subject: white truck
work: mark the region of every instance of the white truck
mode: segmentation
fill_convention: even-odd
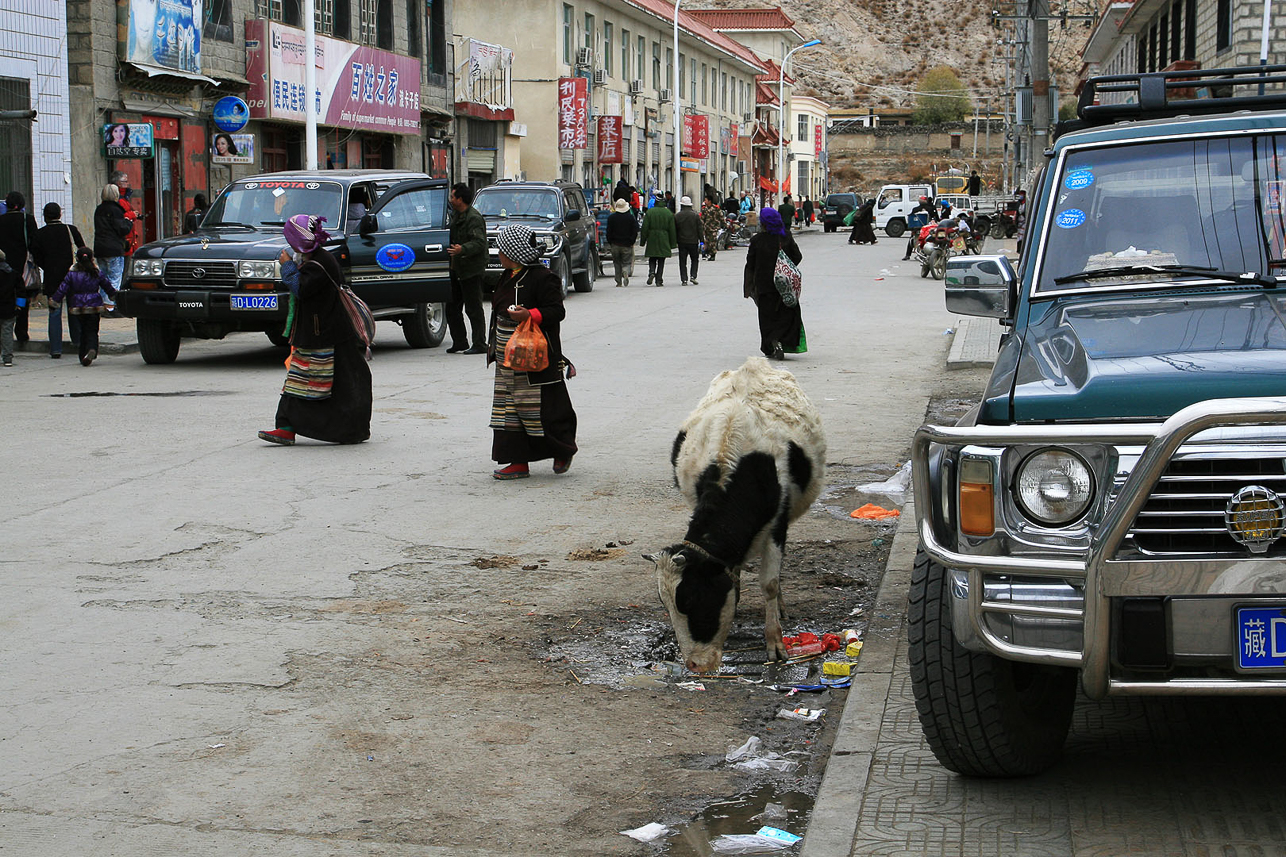
[[[997,215],[1006,209],[1006,204],[1012,201],[1010,197],[996,196],[983,196],[971,197],[961,194],[951,194],[935,195],[933,184],[889,184],[882,187],[877,198],[875,228],[884,230],[889,237],[898,238],[906,232],[909,214],[917,205],[921,196],[927,196],[936,203],[942,200],[949,201],[954,210],[969,208],[975,212],[975,227],[984,234],[990,233],[1000,219]],[[992,237],[1004,237],[1003,233]]]

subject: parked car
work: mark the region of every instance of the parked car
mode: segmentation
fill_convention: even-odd
[[[480,189],[475,196],[474,205],[486,220],[490,256],[485,281],[488,286],[493,286],[501,274],[497,237],[501,227],[511,223],[522,223],[530,227],[546,242],[542,263],[552,268],[561,278],[564,295],[573,288],[579,292],[590,292],[601,268],[597,219],[591,214],[581,185],[569,182],[525,182],[503,181]]]
[[[844,218],[863,203],[863,199],[855,193],[832,193],[825,198],[821,213],[821,218],[825,232],[833,232],[839,229],[846,228],[843,222]]]
[[[239,179],[220,191],[196,232],[140,246],[129,262],[117,308],[136,320],[141,357],[149,364],[169,364],[177,358],[182,336],[218,340],[235,331],[263,331],[275,345],[289,344],[284,328],[290,297],[280,278],[279,253],[287,247],[283,234],[284,220],[298,213],[322,215],[331,238],[325,245],[335,255],[353,291],[369,305],[375,317],[400,323],[408,345],[419,349],[438,346],[446,333],[442,303],[450,299],[447,182],[419,173],[376,170],[328,170],[273,173]],[[350,200],[364,195],[371,203],[365,217],[351,218]]]
[[[1081,92],[1077,119],[1062,128],[1030,193],[1025,248],[1016,263],[1005,256],[959,256],[946,262],[946,307],[962,315],[997,318],[1006,331],[982,400],[957,426],[924,425],[916,434],[911,452],[919,543],[909,595],[909,660],[917,710],[929,747],[946,768],[972,776],[1033,775],[1057,762],[1079,689],[1092,700],[1114,695],[1286,695],[1286,369],[1285,235],[1278,151],[1286,126],[1286,94],[1269,90],[1286,65],[1154,73],[1089,79]],[[1218,85],[1222,98],[1194,97]],[[1096,104],[1105,88],[1117,102]]]

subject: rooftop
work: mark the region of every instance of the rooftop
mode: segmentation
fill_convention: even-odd
[[[716,30],[789,30],[794,28],[794,21],[779,8],[719,9],[692,10],[690,14],[703,21]]]

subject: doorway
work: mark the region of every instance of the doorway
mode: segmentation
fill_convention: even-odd
[[[143,242],[151,242],[181,233],[183,188],[180,172],[179,144],[177,140],[159,140],[155,141],[155,154],[151,163],[143,161],[142,177],[143,181],[142,196]]]

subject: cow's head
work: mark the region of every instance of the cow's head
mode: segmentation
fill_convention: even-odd
[[[670,616],[685,666],[692,672],[715,673],[720,668],[723,646],[730,630],[739,596],[739,579],[734,571],[701,549],[686,545],[674,545],[654,555],[643,555],[656,564],[658,593]]]

